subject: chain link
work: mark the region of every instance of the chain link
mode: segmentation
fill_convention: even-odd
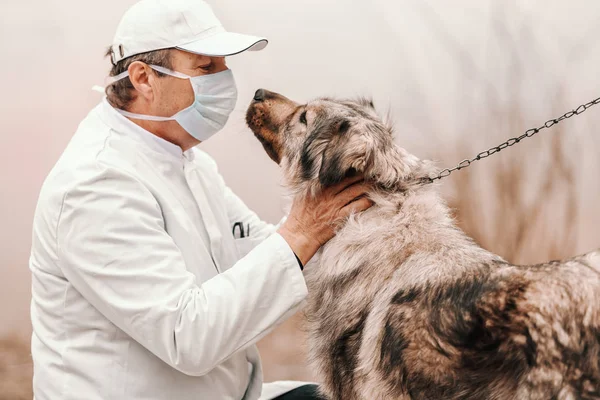
[[[533,136],[544,129],[550,128],[555,125],[564,120],[583,113],[589,108],[600,103],[600,97],[566,113],[560,117],[555,119],[551,119],[539,127],[527,130],[525,133],[518,137],[511,138],[497,146],[481,152],[477,154],[474,158],[463,160],[453,168],[446,168],[439,172],[436,176],[427,178],[426,179],[430,183],[448,176],[453,172],[469,167],[474,162],[488,157],[520,142],[525,139]]]

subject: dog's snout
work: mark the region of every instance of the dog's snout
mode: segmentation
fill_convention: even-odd
[[[255,93],[253,99],[253,100],[257,102],[261,102],[265,100],[266,95],[266,91],[263,89],[258,89]]]

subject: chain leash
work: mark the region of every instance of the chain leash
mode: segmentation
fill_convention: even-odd
[[[432,183],[448,176],[453,172],[466,168],[476,161],[486,158],[518,143],[525,139],[533,136],[544,129],[550,128],[555,125],[564,120],[583,113],[589,108],[600,103],[600,97],[594,100],[582,105],[577,108],[566,113],[558,118],[549,120],[540,127],[527,130],[525,133],[518,137],[511,138],[497,146],[481,152],[471,159],[466,159],[462,161],[453,168],[447,168],[441,171],[435,177],[424,178],[430,183]]]

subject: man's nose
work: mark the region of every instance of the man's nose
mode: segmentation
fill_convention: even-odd
[[[266,95],[266,91],[263,89],[258,89],[255,93],[253,99],[253,100],[257,102],[261,102],[265,100]]]

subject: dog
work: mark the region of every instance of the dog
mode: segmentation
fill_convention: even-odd
[[[448,208],[429,179],[437,171],[431,162],[423,161],[394,144],[391,126],[383,122],[369,99],[341,100],[322,98],[301,105],[281,95],[260,88],[247,110],[246,122],[272,160],[281,165],[286,186],[295,193],[310,196],[357,173],[374,184],[369,196],[375,204],[368,210],[351,216],[338,228],[336,236],[321,248],[318,261],[304,270],[309,291],[307,314],[311,360],[322,381],[322,391],[325,398],[349,400],[412,399],[530,399],[535,400],[600,399],[600,250],[565,261],[529,266],[513,265],[478,246],[455,225]]]

